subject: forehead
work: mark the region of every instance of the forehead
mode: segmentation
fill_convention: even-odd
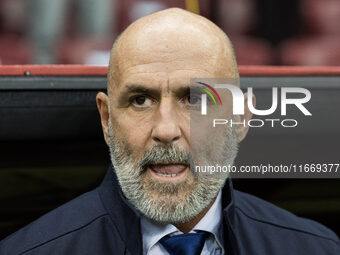
[[[130,31],[121,38],[117,46],[114,56],[115,76],[120,80],[119,84],[128,79],[135,77],[141,77],[153,79],[158,79],[165,76],[170,79],[180,76],[201,77],[203,76],[208,77],[218,75],[222,66],[223,58],[226,54],[225,43],[220,37],[207,34],[193,27],[187,27],[184,31],[178,32],[178,28],[169,26],[165,32],[158,27],[154,28],[147,27],[147,30],[142,27],[134,30],[134,34]]]
[[[156,72],[157,71],[149,72],[134,73],[126,74],[121,80],[121,82],[118,87],[118,90],[125,91],[130,87],[136,86],[140,86],[146,88],[155,89],[161,91],[168,92],[172,91],[173,92],[178,90],[179,88],[188,87],[190,86],[190,79],[193,77],[212,77],[208,72],[196,70],[178,70],[173,72],[162,72],[164,71]]]

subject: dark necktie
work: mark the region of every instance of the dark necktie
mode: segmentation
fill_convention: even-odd
[[[210,233],[201,231],[197,233],[190,233],[177,235],[170,237],[171,236],[166,236],[164,237],[159,241],[163,246],[169,253],[171,255],[200,255],[206,239]]]

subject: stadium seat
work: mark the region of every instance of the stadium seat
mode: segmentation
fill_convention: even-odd
[[[0,42],[0,64],[27,64],[31,63],[32,59],[32,54],[33,54],[31,45],[24,39],[18,36],[10,35],[1,35]]]
[[[305,37],[307,38],[296,39],[288,41],[284,43],[280,46],[280,55],[281,63],[285,65],[304,65],[308,66],[327,65],[340,65],[340,37]]]
[[[101,38],[95,39],[79,37],[70,37],[63,40],[60,44],[57,50],[57,62],[64,64],[82,64],[103,65],[107,65],[111,48],[115,38]],[[97,60],[94,60],[93,54],[97,54]],[[89,60],[90,57],[93,60]]]
[[[340,31],[339,27],[340,21],[340,2],[337,0],[301,0],[301,14],[308,33],[319,36],[323,35],[324,36],[329,36],[340,35]]]
[[[267,65],[274,64],[275,60],[272,49],[269,43],[265,41],[258,38],[246,36],[238,36],[240,37],[230,36],[233,43],[237,59],[238,64],[243,65]]]

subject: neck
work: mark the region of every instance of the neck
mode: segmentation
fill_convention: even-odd
[[[179,229],[181,232],[186,233],[187,233],[191,231],[204,216],[209,210],[215,201],[216,199],[216,197],[215,197],[212,202],[197,215],[194,218],[187,222],[182,223],[178,223],[172,224]]]

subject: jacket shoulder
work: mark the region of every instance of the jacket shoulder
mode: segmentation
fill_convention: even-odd
[[[235,210],[236,210],[250,221],[257,222],[260,224],[265,224],[273,227],[279,229],[283,229],[297,233],[307,235],[312,238],[340,245],[339,239],[335,233],[323,225],[311,220],[305,218],[299,217],[289,212],[270,203],[252,195],[248,194],[235,190],[234,193],[236,203],[235,204]]]
[[[88,225],[107,214],[101,203],[97,190],[95,189],[76,198],[66,203],[54,210],[42,216],[33,222],[9,236],[0,242],[0,254],[6,254],[5,251],[10,251],[10,254],[20,254],[54,240],[64,237],[64,236],[77,231]]]

